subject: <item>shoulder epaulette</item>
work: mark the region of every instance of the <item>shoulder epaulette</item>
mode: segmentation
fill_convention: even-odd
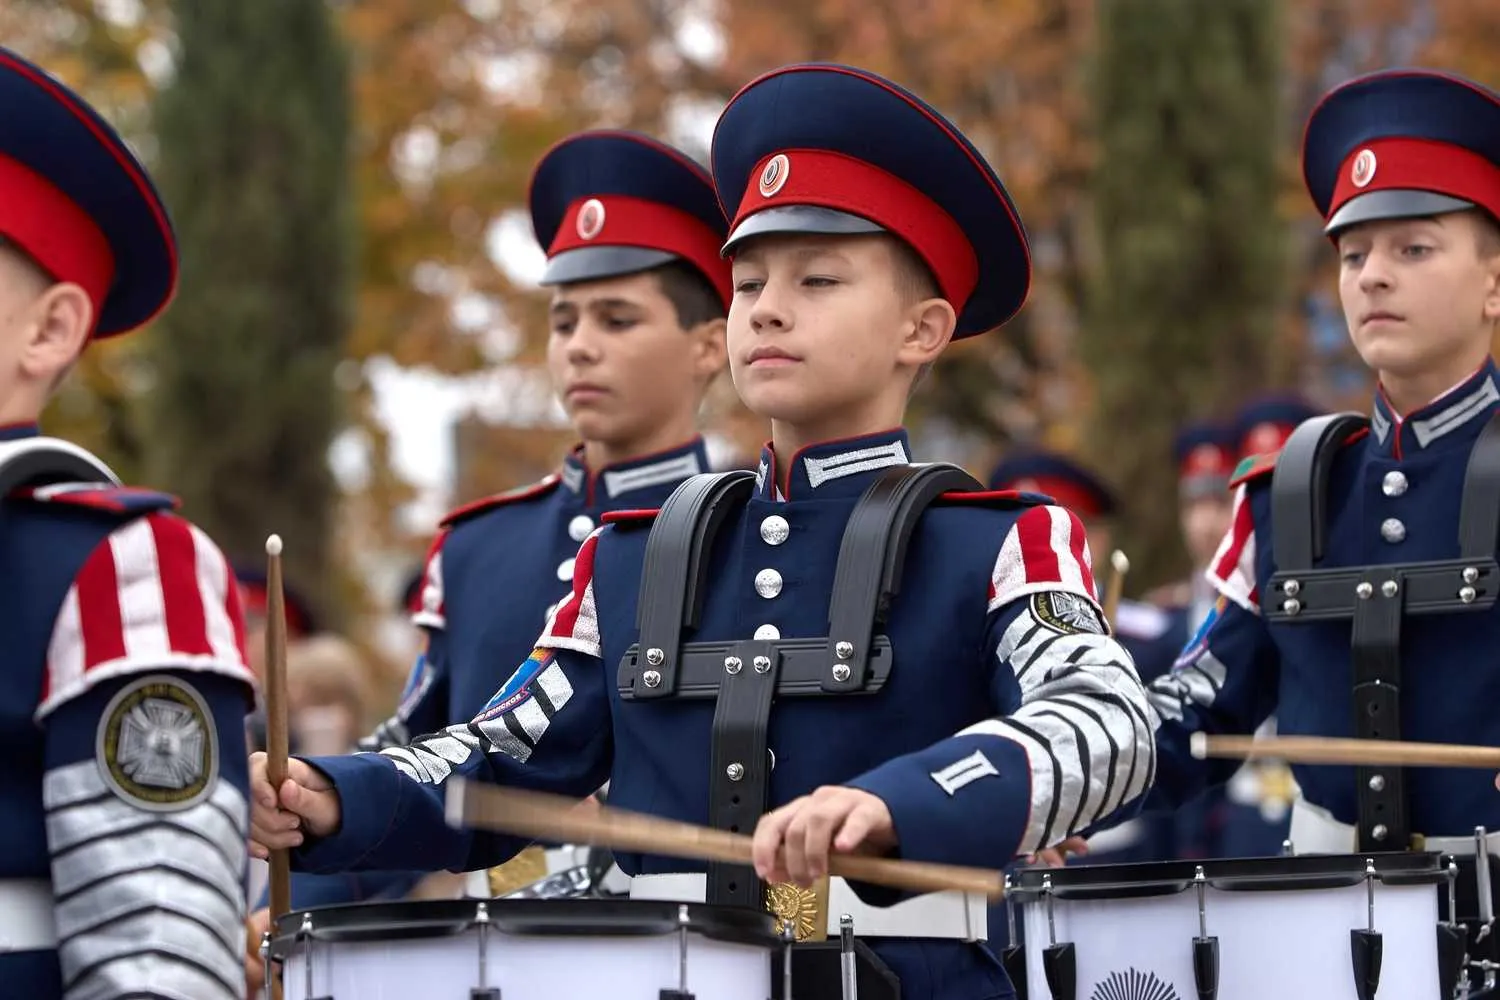
[[[660,511],[659,509],[638,509],[611,511],[603,514],[602,523],[619,525],[623,529],[646,526],[654,522]]]
[[[21,499],[61,506],[81,507],[121,514],[137,514],[176,509],[180,501],[174,496],[152,490],[101,483],[54,483],[46,486],[24,488],[11,494],[11,499]]]
[[[443,517],[439,523],[440,527],[449,527],[494,508],[537,498],[551,493],[561,483],[561,476],[554,473],[537,482],[479,499],[458,507]]]
[[[1241,484],[1260,477],[1273,471],[1281,451],[1271,452],[1248,456],[1242,460],[1234,470],[1230,479],[1230,487],[1235,488]]]
[[[1014,509],[1018,507],[1045,505],[1055,503],[1051,497],[1033,492],[1014,490],[987,490],[961,491],[944,492],[937,499],[936,504],[962,504],[991,507],[1002,509]]]

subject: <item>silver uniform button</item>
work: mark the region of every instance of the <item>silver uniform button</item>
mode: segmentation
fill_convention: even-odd
[[[558,579],[564,582],[569,582],[573,580],[575,569],[575,559],[571,557],[559,564],[557,571],[557,575]]]
[[[783,586],[783,580],[781,574],[774,569],[766,568],[757,573],[754,582],[755,590],[762,598],[771,599],[779,595]]]
[[[758,641],[772,641],[779,640],[781,636],[779,629],[775,626],[770,624],[765,624],[758,627],[754,633],[753,638]]]
[[[1386,542],[1394,544],[1403,541],[1406,536],[1406,528],[1401,520],[1394,518],[1388,518],[1381,523],[1380,530],[1381,536]]]
[[[780,515],[771,515],[764,519],[760,526],[760,535],[764,542],[775,547],[782,544],[789,538],[790,529],[788,521]]]
[[[1396,497],[1405,494],[1409,487],[1409,482],[1402,472],[1393,470],[1386,473],[1382,481],[1382,492],[1389,497]]]
[[[593,520],[585,515],[577,515],[569,521],[568,530],[569,537],[574,541],[581,542],[593,531],[595,526]]]

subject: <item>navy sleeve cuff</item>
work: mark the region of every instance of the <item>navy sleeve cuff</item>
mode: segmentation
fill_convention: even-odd
[[[1012,861],[1028,825],[1031,806],[1031,777],[1026,751],[1019,745],[998,736],[971,735],[951,737],[923,750],[895,758],[847,783],[882,798],[891,814],[903,858],[1000,870]]]

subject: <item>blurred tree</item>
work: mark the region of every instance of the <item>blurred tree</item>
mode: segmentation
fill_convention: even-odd
[[[154,481],[183,497],[185,511],[232,555],[261,560],[265,535],[274,530],[285,537],[287,574],[327,618],[333,617],[330,556],[335,490],[327,456],[342,413],[334,371],[344,353],[350,322],[352,243],[348,164],[349,98],[343,45],[327,7],[304,0],[186,0],[175,5],[179,57],[173,82],[160,91],[154,113],[160,152],[155,174],[175,217],[181,248],[181,290],[148,345],[153,381],[145,400]]]
[[[1173,0],[1105,0],[1101,5],[1093,107],[1099,153],[1092,184],[1100,262],[1090,288],[1083,346],[1095,389],[1090,446],[1095,462],[1122,490],[1133,583],[1151,585],[1185,569],[1174,504],[1162,502],[1170,467],[1169,440],[1183,420],[1233,403],[1266,384],[1277,314],[1282,302],[1285,228],[1276,211],[1279,68],[1277,5],[1267,0],[1220,0],[1212,4],[1183,4]]]

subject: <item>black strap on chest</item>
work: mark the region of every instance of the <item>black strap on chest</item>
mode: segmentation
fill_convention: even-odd
[[[95,482],[119,485],[116,476],[104,463],[85,450],[71,443],[51,438],[35,437],[0,444],[0,500],[20,489],[67,482]]]
[[[1496,561],[1497,534],[1500,530],[1500,414],[1496,412],[1475,442],[1466,471],[1458,526],[1459,558],[1374,566],[1314,568],[1324,553],[1328,478],[1339,447],[1368,421],[1354,414],[1338,414],[1307,421],[1293,433],[1276,465],[1271,486],[1273,559],[1277,569],[1261,601],[1267,621],[1288,624],[1351,620],[1351,655],[1355,736],[1370,739],[1400,739],[1401,625],[1405,616],[1485,610],[1493,606],[1500,591],[1500,568]],[[1402,850],[1412,841],[1404,778],[1401,768],[1356,767],[1359,851]]]
[[[776,698],[878,693],[884,686],[892,665],[890,641],[881,631],[897,588],[909,540],[925,508],[943,492],[983,488],[963,471],[951,465],[897,466],[882,473],[858,501],[844,532],[830,605],[830,634],[820,638],[704,642],[682,641],[699,625],[715,537],[730,512],[742,504],[740,485],[724,485],[722,477],[696,477],[678,488],[654,524],[647,545],[638,613],[640,640],[625,653],[616,682],[623,700],[714,699],[708,820],[713,827],[748,834],[767,809],[773,758],[768,745],[769,712]],[[712,863],[708,869],[706,903],[760,907],[764,890],[751,867]]]

